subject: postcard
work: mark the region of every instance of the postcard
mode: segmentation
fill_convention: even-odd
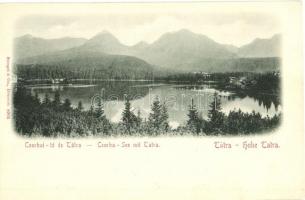
[[[302,16],[302,7],[300,1],[238,2],[218,2],[101,3],[65,3],[0,4],[1,115],[0,152],[0,200],[104,199],[301,199],[305,197],[304,162],[304,86]]]

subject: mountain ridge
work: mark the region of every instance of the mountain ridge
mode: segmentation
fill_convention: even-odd
[[[238,49],[238,55],[241,57],[281,57],[281,34],[274,34],[272,37],[268,38],[255,38],[252,42],[242,46]]]
[[[58,51],[71,48],[82,45],[86,40],[87,39],[81,38],[66,37],[51,39],[46,39],[38,37],[33,36],[29,34],[28,34],[21,36],[14,39],[14,55],[15,59],[23,58],[28,57],[40,55],[47,53]]]
[[[255,59],[246,62],[237,60],[243,58],[271,58],[280,57],[280,45],[281,35],[277,34],[270,38],[264,39],[255,39],[251,42],[239,48],[232,45],[221,44],[202,34],[194,33],[186,29],[181,30],[164,34],[151,44],[142,41],[134,45],[130,46],[122,44],[114,35],[107,31],[103,31],[88,39],[82,39],[77,45],[73,37],[70,44],[62,46],[57,50],[53,48],[49,51],[41,51],[38,55],[23,57],[17,55],[16,64],[43,64],[50,63],[53,59],[56,64],[59,60],[64,63],[68,60],[79,60],[78,57],[85,58],[79,62],[86,66],[85,59],[89,63],[93,63],[89,59],[93,59],[101,61],[107,57],[119,57],[123,60],[128,58],[128,63],[134,62],[144,66],[154,66],[160,69],[182,71],[190,71],[194,70],[209,71],[224,71],[237,70],[250,69],[246,65],[255,66],[262,70],[274,70],[276,64],[271,67]],[[30,35],[26,35],[22,38],[32,41],[36,38]],[[48,41],[68,41],[69,37],[51,40]],[[272,61],[264,59],[268,64]],[[34,48],[32,44],[29,48]],[[125,64],[121,63],[121,68]],[[66,48],[70,45],[73,47]],[[148,64],[143,64],[142,61]]]
[[[65,37],[49,39],[45,39],[40,37],[36,37],[32,35],[28,34],[15,38],[15,42],[13,43],[18,43],[18,40],[22,38],[25,39],[36,39],[50,41],[58,41],[66,39],[77,40],[81,40],[80,44],[76,44],[71,46],[70,48],[84,46],[82,45],[94,47],[94,44],[98,38],[103,38],[108,44],[111,43],[118,47],[117,49],[112,47],[110,52],[106,49],[101,48],[99,51],[104,51],[104,53],[117,54],[123,53],[128,54],[135,54],[134,52],[130,53],[127,51],[138,49],[145,49],[151,46],[156,46],[156,43],[160,43],[164,38],[175,35],[186,35],[194,37],[200,37],[213,42],[222,46],[223,48],[232,53],[237,54],[238,57],[243,57],[243,53],[241,49],[251,46],[251,44],[261,42],[268,42],[268,40],[277,40],[279,43],[281,39],[281,34],[278,33],[273,35],[272,37],[266,38],[255,38],[250,42],[246,44],[239,47],[231,44],[224,44],[218,43],[211,39],[206,35],[194,33],[187,29],[182,29],[177,31],[164,33],[156,40],[150,44],[144,41],[140,41],[133,45],[126,45],[122,43],[110,32],[105,30],[98,33],[89,39],[78,37]],[[267,55],[259,55],[259,57],[281,57],[277,54],[272,55],[271,56],[269,52]],[[63,50],[68,48],[59,48],[59,50]],[[246,57],[256,57],[254,56],[250,56],[246,55]],[[23,57],[28,57],[26,56],[20,56]],[[21,54],[17,52],[16,54]],[[35,56],[34,54],[30,56]],[[97,41],[100,42],[102,41]],[[42,54],[44,53],[39,53]]]

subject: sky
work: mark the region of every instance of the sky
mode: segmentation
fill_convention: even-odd
[[[152,13],[136,14],[108,14],[80,16],[36,15],[27,16],[20,19],[16,24],[16,37],[21,36],[26,34],[30,34],[37,37],[47,38],[74,37],[81,37],[89,39],[100,32],[107,31],[111,33],[120,40],[120,42],[126,45],[133,45],[141,41],[151,43],[158,39],[163,34],[167,32],[174,32],[183,29],[187,29],[195,33],[203,34],[209,37],[219,43],[226,44],[231,44],[237,46],[241,46],[249,43],[256,38],[270,38],[275,34],[280,32],[280,25],[276,17],[263,13],[251,13],[247,12],[243,13],[220,13],[215,12],[211,13],[179,13],[162,13],[156,14]]]

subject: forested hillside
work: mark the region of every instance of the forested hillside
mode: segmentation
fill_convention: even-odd
[[[28,79],[40,79],[61,78],[65,78],[69,79],[73,78],[84,79],[93,79],[97,78],[102,79],[151,79],[153,75],[153,67],[144,61],[130,56],[114,55],[110,55],[87,51],[78,51],[73,49],[47,55],[32,57],[23,60],[21,64],[16,64],[16,70],[19,78]]]

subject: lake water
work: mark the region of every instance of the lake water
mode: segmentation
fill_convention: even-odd
[[[264,116],[273,116],[279,113],[282,109],[277,96],[261,93],[248,95],[242,94],[238,94],[224,90],[217,90],[214,85],[210,84],[193,85],[185,84],[174,84],[138,81],[102,81],[95,83],[80,83],[69,85],[34,85],[26,87],[34,94],[37,93],[42,100],[47,92],[52,99],[56,91],[59,91],[62,102],[68,97],[75,108],[81,100],[84,108],[89,109],[92,104],[96,105],[96,100],[103,95],[104,103],[104,108],[106,116],[111,122],[119,122],[124,108],[124,100],[127,94],[131,101],[132,110],[136,113],[140,110],[142,118],[148,118],[152,102],[157,95],[161,102],[165,102],[168,108],[170,125],[174,128],[181,124],[185,124],[187,120],[187,111],[193,97],[194,102],[203,118],[207,118],[209,105],[213,100],[213,96],[215,92],[220,96],[222,111],[226,113],[234,109],[240,109],[244,112],[252,112],[253,110],[260,113]]]

